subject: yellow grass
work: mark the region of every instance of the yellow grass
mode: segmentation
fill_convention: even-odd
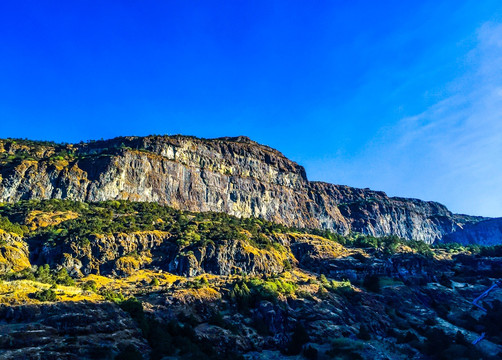
[[[89,281],[94,281],[98,290],[105,289],[128,294],[133,293],[146,287],[147,290],[152,290],[151,282],[155,277],[159,282],[159,287],[171,286],[176,280],[184,280],[185,278],[165,272],[157,272],[145,269],[141,269],[136,271],[129,276],[122,278],[114,278],[92,274],[78,280],[79,284]]]
[[[78,217],[77,213],[70,211],[65,211],[45,212],[37,210],[32,210],[27,216],[25,222],[32,232],[38,228],[45,227],[52,225],[57,225],[65,221],[74,219]]]
[[[183,303],[190,303],[196,300],[203,302],[207,302],[214,301],[221,299],[221,294],[213,288],[208,287],[204,287],[199,289],[184,289],[176,290],[173,294],[173,298]]]
[[[34,303],[39,303],[38,300],[31,298],[31,295],[39,291],[51,288],[51,285],[29,280],[15,280],[13,281],[0,281],[0,303],[14,305]],[[92,292],[84,291],[78,287],[58,285],[54,290],[57,296],[57,301],[80,301],[84,300],[91,301],[99,301],[103,299],[101,296]]]

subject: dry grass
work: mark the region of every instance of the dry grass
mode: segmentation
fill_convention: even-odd
[[[203,302],[212,302],[221,299],[222,295],[216,290],[210,287],[205,287],[197,289],[185,289],[175,290],[172,296],[173,299],[182,303],[193,303],[194,301]]]
[[[147,287],[151,290],[151,283],[154,278],[159,281],[158,287],[170,287],[176,280],[184,280],[185,278],[168,273],[152,271],[152,270],[141,269],[126,277],[120,278],[115,278],[91,274],[83,278],[78,280],[79,285],[88,281],[94,281],[98,290],[106,289],[127,294],[134,293]]]
[[[26,216],[25,222],[28,227],[32,231],[36,230],[37,228],[41,228],[53,225],[57,225],[65,221],[74,219],[79,216],[76,212],[68,211],[44,212],[37,210],[33,210]]]
[[[5,304],[14,305],[35,303],[39,303],[39,301],[31,297],[33,293],[51,288],[51,285],[30,280],[15,280],[13,281],[0,281],[0,303]],[[85,300],[90,301],[98,301],[103,300],[101,296],[92,292],[84,291],[78,287],[57,285],[54,290],[57,296],[57,301],[81,301]]]

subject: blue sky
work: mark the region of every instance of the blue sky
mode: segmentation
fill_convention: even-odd
[[[16,1],[0,3],[0,137],[16,137],[70,142],[127,135],[182,134],[210,137],[244,135],[275,148],[306,167],[310,179],[383,190],[390,195],[414,197],[442,202],[455,212],[502,217],[502,25],[502,2],[498,1],[332,1],[123,1]]]

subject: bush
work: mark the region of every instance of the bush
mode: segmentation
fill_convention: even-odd
[[[75,281],[70,277],[66,269],[67,268],[61,268],[56,274],[55,278],[55,282],[58,284],[69,286],[73,286],[75,285]]]
[[[20,271],[8,274],[3,275],[1,278],[7,280],[16,280],[23,279],[35,281],[36,280],[33,272],[31,268],[27,268]]]
[[[329,286],[330,284],[327,278],[324,274],[320,274],[322,275],[319,275],[318,279],[320,283],[324,286]]]
[[[200,289],[209,285],[209,283],[206,277],[204,276],[200,276],[202,277],[197,278],[192,281],[187,281],[185,286],[188,288],[199,289]]]
[[[143,319],[144,315],[143,307],[141,302],[137,299],[135,297],[131,297],[121,302],[120,302],[119,306],[125,311],[129,313],[134,319],[139,320]]]
[[[90,291],[97,292],[97,288],[96,283],[94,280],[89,280],[82,284],[81,287],[84,291]]]
[[[7,232],[14,233],[19,235],[22,236],[26,233],[29,232],[28,227],[25,225],[21,225],[17,223],[13,223],[6,217],[0,216],[0,229],[2,229],[6,231]]]
[[[339,295],[348,298],[352,297],[354,294],[354,290],[349,280],[338,281],[332,280],[327,288],[331,291],[338,294]]]
[[[121,304],[120,303],[125,300],[125,298],[122,293],[113,291],[111,290],[104,290],[99,294],[102,295],[105,299],[105,300]]]
[[[47,301],[52,302],[56,300],[56,294],[52,289],[49,289],[45,290],[39,291],[33,294],[33,298],[43,302]]]
[[[44,283],[51,284],[55,284],[55,281],[51,273],[50,268],[48,264],[44,264],[46,265],[39,266],[35,272],[35,277],[37,281]]]

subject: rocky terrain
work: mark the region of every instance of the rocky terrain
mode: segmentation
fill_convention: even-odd
[[[0,316],[2,320],[0,324],[0,358],[5,359],[91,359],[113,358],[114,354],[130,345],[142,352],[149,352],[150,348],[133,319],[125,312],[112,303],[59,302],[53,304],[6,306],[0,307]]]
[[[439,203],[410,199],[388,197],[384,192],[309,181],[303,168],[274,149],[256,143],[245,137],[211,139],[211,140],[182,136],[149,136],[145,137],[126,137],[75,144],[58,144],[25,140],[0,140],[0,201],[9,202],[32,199],[67,199],[81,201],[123,200],[157,202],[182,210],[223,212],[240,217],[257,217],[289,226],[324,229],[345,235],[355,232],[377,236],[391,235],[433,243],[442,240],[445,235],[463,229],[465,224],[474,224],[485,219],[452,213]],[[501,242],[500,233],[494,238],[486,237],[485,243],[495,244]]]
[[[0,140],[0,359],[321,359],[499,359],[502,355],[502,286],[496,286],[476,306],[471,302],[495,283],[500,285],[502,270],[502,229],[500,220],[453,214],[441,204],[413,199],[389,197],[383,192],[308,181],[304,169],[278,152],[244,137],[207,140],[181,136],[122,137],[76,144],[59,144],[21,140]]]
[[[221,213],[201,213],[181,211],[153,203],[118,201],[87,203],[64,200],[31,200],[0,205],[0,358],[11,359],[377,359],[499,359],[502,353],[502,288],[495,288],[481,303],[487,312],[473,306],[471,301],[500,279],[502,271],[502,247],[463,246],[455,243],[432,247],[421,241],[401,239],[395,236],[377,237],[361,234],[346,236],[322,230],[301,230],[255,218],[239,218]],[[470,344],[483,333],[486,337],[476,345]]]

